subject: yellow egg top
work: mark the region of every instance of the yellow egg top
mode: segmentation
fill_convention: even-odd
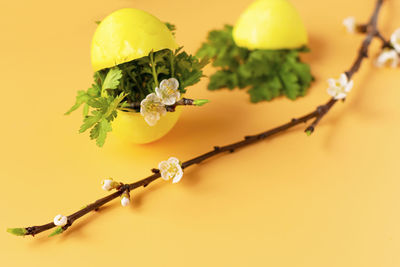
[[[250,5],[242,14],[236,24],[233,30],[233,37],[237,45],[243,47],[250,49],[289,49],[298,48],[308,43],[308,39],[306,29],[299,14],[293,5],[286,0],[257,0]]]
[[[107,16],[99,25],[93,36],[91,51],[91,59],[94,72],[106,68],[108,68],[146,56],[152,51],[158,51],[164,49],[168,49],[175,50],[178,46],[171,32],[164,23],[152,15],[144,11],[132,8],[125,8],[116,11]]]

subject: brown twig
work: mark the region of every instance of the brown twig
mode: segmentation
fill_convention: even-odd
[[[301,117],[292,119],[291,121],[282,125],[256,135],[246,136],[243,140],[224,146],[216,146],[210,151],[182,163],[182,168],[184,169],[195,164],[198,164],[210,158],[223,153],[231,153],[241,148],[265,139],[271,136],[282,132],[299,124],[308,122],[311,118],[315,120],[307,127],[306,132],[311,133],[315,128],[319,122],[329,111],[337,101],[332,97],[326,104],[319,106],[313,111]],[[75,221],[91,211],[96,210],[105,204],[122,195],[126,190],[131,191],[142,186],[145,187],[154,181],[161,177],[159,169],[152,169],[153,174],[139,181],[129,184],[124,184],[119,187],[117,191],[88,205],[84,208],[68,216],[68,223],[63,227],[63,231],[69,228]],[[376,37],[382,40],[385,40],[379,33],[377,29],[377,19],[383,0],[377,0],[376,6],[367,27],[367,36],[363,42],[356,59],[348,71],[345,72],[349,80],[359,69],[364,59],[368,57],[368,49],[372,40]],[[39,226],[35,226],[24,228],[26,231],[26,235],[34,235],[56,226],[52,222],[47,224]],[[184,99],[176,105],[191,105],[193,100],[188,99]]]
[[[183,98],[179,100],[174,104],[165,106],[167,111],[170,112],[174,112],[177,106],[185,106],[194,105],[194,101],[193,99]],[[131,103],[125,104],[125,106],[120,108],[121,110],[132,111],[136,112],[140,110],[140,102],[133,102]]]
[[[358,71],[361,66],[361,64],[365,58],[368,58],[368,50],[373,38],[377,37],[381,39],[381,38],[385,39],[379,34],[377,27],[377,22],[380,9],[384,0],[377,0],[376,6],[372,15],[369,21],[366,25],[367,35],[363,42],[361,46],[357,57],[352,65],[349,70],[344,73],[347,75],[348,80],[351,80],[352,76]],[[335,104],[338,100],[331,98],[326,104],[318,107],[317,109],[318,115],[312,123],[306,128],[305,132],[312,133],[319,122]]]
[[[381,31],[376,31],[375,37],[381,40],[382,44],[382,49],[386,48],[390,48],[392,49],[393,47],[390,41],[388,40],[384,37],[383,36],[380,32]]]

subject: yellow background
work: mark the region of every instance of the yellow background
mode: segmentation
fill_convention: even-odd
[[[362,21],[370,16],[375,0],[293,0],[309,30],[311,53],[303,58],[311,64],[316,80],[306,97],[293,102],[283,97],[269,103],[251,104],[244,90],[207,92],[206,79],[189,90],[188,96],[211,99],[211,103],[202,108],[186,108],[175,128],[164,139],[148,145],[126,145],[111,137],[100,150],[87,136],[76,133],[82,121],[80,111],[68,117],[62,115],[73,103],[77,89],[86,89],[93,79],[89,58],[90,41],[96,26],[94,22],[120,7],[135,7],[149,11],[161,19],[177,25],[177,41],[193,54],[205,38],[207,31],[235,21],[250,1],[170,0],[122,1],[90,0],[52,1],[48,0],[20,1],[2,0],[0,21],[1,141],[0,230],[0,266],[254,266],[355,267],[400,266],[400,186],[399,163],[400,69],[374,69],[371,61],[364,62],[361,72],[355,76],[355,86],[345,103],[338,103],[326,117],[311,137],[305,136],[303,125],[279,136],[228,155],[223,155],[186,170],[182,183],[175,185],[161,181],[133,192],[133,204],[125,209],[116,201],[78,221],[62,236],[47,238],[48,232],[33,237],[15,237],[5,232],[5,228],[35,225],[50,222],[57,213],[70,214],[89,202],[105,195],[100,186],[101,179],[111,176],[124,182],[134,181],[150,174],[150,169],[169,156],[175,156],[183,161],[209,150],[214,145],[223,145],[283,123],[295,116],[306,113],[327,100],[326,79],[341,74],[352,62],[363,37],[346,34],[341,25],[343,17],[353,15]],[[383,33],[388,37],[400,24],[400,1],[387,0],[380,21]],[[371,56],[378,51],[379,43],[375,41]]]

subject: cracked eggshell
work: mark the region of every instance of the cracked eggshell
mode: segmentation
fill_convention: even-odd
[[[152,51],[158,51],[164,49],[168,49],[175,50],[178,46],[171,32],[164,23],[154,16],[142,10],[131,8],[125,8],[116,11],[107,16],[99,25],[95,32],[92,40],[91,55],[92,67],[95,72],[103,69],[108,68],[146,56]]]

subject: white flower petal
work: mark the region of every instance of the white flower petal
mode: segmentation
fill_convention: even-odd
[[[172,181],[172,183],[178,183],[181,179],[183,176],[183,172],[181,169],[175,176]]]
[[[161,99],[162,97],[162,93],[161,95],[162,91],[160,88],[161,87],[156,87],[155,90],[157,96]]]
[[[391,38],[391,43],[397,52],[400,53],[400,28],[396,30],[395,31],[392,35]]]
[[[386,49],[379,55],[375,62],[375,65],[378,67],[391,66],[389,67],[395,68],[399,65],[400,59],[399,55],[398,54],[395,50],[391,49]]]
[[[169,79],[173,85],[173,88],[176,90],[178,90],[179,86],[179,81],[178,80],[174,78],[171,78]]]
[[[336,85],[336,80],[332,78],[328,79],[327,81],[330,87],[335,87]]]
[[[59,214],[60,215],[56,215],[53,221],[53,223],[57,226],[64,226],[66,225],[68,221],[67,217]]]
[[[167,169],[169,165],[167,161],[164,161],[160,162],[158,166],[159,170],[163,170]]]
[[[333,97],[337,96],[336,95],[337,90],[335,88],[331,87],[330,86],[327,90],[328,94]]]
[[[159,85],[160,88],[165,88],[167,86],[168,80],[167,79],[163,79],[160,83],[160,87]]]
[[[334,99],[338,100],[346,98],[347,94],[345,93],[338,93],[335,97],[334,95]]]
[[[167,96],[162,99],[163,104],[167,105],[171,105],[175,104],[176,100],[176,99],[175,95],[169,95],[171,96]]]
[[[168,160],[169,163],[174,164],[179,164],[180,163],[179,159],[178,159],[175,157],[170,157]]]
[[[348,82],[348,78],[346,74],[343,73],[340,75],[339,82],[341,86],[345,86]]]
[[[155,126],[157,123],[160,117],[158,114],[158,116],[153,114],[149,114],[144,117],[145,120],[149,126]]]
[[[352,79],[346,86],[345,84],[345,90],[343,90],[347,93],[350,92],[353,87],[354,83]]]

